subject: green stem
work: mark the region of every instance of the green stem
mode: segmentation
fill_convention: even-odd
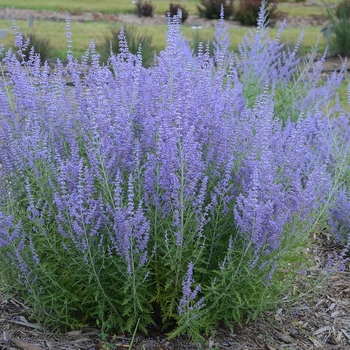
[[[122,318],[121,316],[107,295],[101,283],[94,265],[94,260],[91,251],[87,234],[86,226],[84,222],[83,224],[84,234],[85,239],[86,239],[88,255],[89,255],[91,267],[96,281],[97,281],[98,286],[103,295],[105,299],[111,307],[117,316],[122,320]]]
[[[11,97],[9,89],[7,83],[6,85],[6,80],[5,78],[3,66],[1,62],[0,63],[0,68],[5,88],[7,94],[11,109],[12,112],[14,112],[14,108]]]

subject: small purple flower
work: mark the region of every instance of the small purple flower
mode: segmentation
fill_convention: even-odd
[[[180,315],[187,311],[200,310],[204,305],[204,297],[194,303],[194,301],[197,297],[198,293],[201,292],[201,287],[198,283],[194,289],[192,289],[192,285],[194,284],[193,273],[193,264],[191,261],[188,265],[188,269],[185,278],[182,283],[182,297],[179,303],[178,309],[179,315]]]
[[[67,57],[68,61],[72,61],[73,57],[72,46],[72,42],[71,37],[72,37],[70,21],[70,16],[68,12],[67,11],[66,24],[66,33],[67,51]]]

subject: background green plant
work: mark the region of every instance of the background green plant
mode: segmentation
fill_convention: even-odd
[[[199,31],[193,31],[191,39],[191,48],[193,49],[195,54],[198,54],[198,50],[201,42],[203,51],[204,51],[207,49],[207,45],[209,49],[210,56],[213,56],[214,52],[214,48],[212,42],[212,38],[210,39],[201,34],[201,32]]]
[[[42,64],[46,61],[52,57],[53,47],[53,45],[51,41],[48,36],[44,36],[37,33],[33,31],[31,31],[27,34],[23,35],[23,43],[25,43],[29,40],[29,44],[25,47],[27,48],[22,52],[25,60],[28,60],[30,55],[31,50],[33,49],[35,53],[40,55],[41,62]]]
[[[141,32],[138,27],[127,25],[122,28],[128,41],[128,46],[131,53],[137,54],[141,46],[141,53],[144,67],[148,67],[153,64],[155,53],[156,55],[156,49],[152,42],[152,36],[146,32],[147,33]],[[118,54],[120,50],[119,42],[119,38],[121,27],[119,26],[114,28],[110,28],[109,34],[105,35],[104,40],[103,40],[97,44],[97,51],[101,54],[101,58],[102,62],[106,63],[111,54],[111,53]]]
[[[218,0],[200,0],[200,4],[197,7],[198,12],[200,17],[203,17],[209,19],[218,19],[220,18],[221,8],[222,3],[224,7],[224,15],[225,19],[231,17],[234,13],[234,9],[233,0],[224,0],[226,1]]]
[[[335,8],[328,3],[326,7],[330,20],[330,24],[328,28],[330,35],[328,39],[329,50],[331,54],[335,55],[339,54],[340,55],[346,56],[350,55],[350,0],[342,0]]]
[[[169,15],[172,17],[179,14],[179,11],[181,11],[181,21],[183,24],[186,20],[188,16],[188,12],[184,6],[180,4],[176,4],[170,3],[169,8],[170,9],[166,12],[171,14]]]
[[[235,19],[241,22],[241,24],[249,26],[255,26],[257,23],[257,16],[259,12],[261,5],[261,0],[240,0],[239,7],[235,14]],[[274,26],[276,22],[277,16],[277,4],[269,2],[267,7],[268,13],[267,19],[270,26]]]
[[[350,1],[348,0],[343,0],[339,2],[335,9],[335,15],[338,19],[345,18],[343,17],[350,19]]]
[[[154,5],[152,4],[152,0],[148,1],[142,0],[136,0],[135,7],[135,14],[139,16],[140,17],[152,17],[153,15],[154,9]]]

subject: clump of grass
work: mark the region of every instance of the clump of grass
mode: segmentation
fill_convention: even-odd
[[[127,25],[122,28],[127,39],[128,46],[130,53],[134,54],[138,53],[140,46],[143,64],[146,68],[150,66],[154,63],[155,48],[152,42],[152,36],[147,33],[141,33],[137,27],[131,25]],[[103,40],[98,44],[98,50],[101,56],[102,62],[107,63],[108,57],[112,54],[118,54],[120,51],[120,37],[121,27],[113,27],[115,28],[110,28],[109,32],[105,36]]]
[[[198,52],[199,48],[201,48],[204,52],[206,49],[212,58],[214,53],[214,48],[212,40],[211,40],[206,36],[202,35],[198,30],[196,30],[192,32],[191,41],[191,47],[197,56]]]
[[[345,18],[350,19],[350,0],[342,0],[336,5],[335,12],[335,16],[340,19],[343,18]]]
[[[330,20],[330,24],[328,28],[329,32],[328,36],[328,40],[329,50],[331,54],[337,54],[345,56],[350,56],[350,0],[343,0],[335,8],[327,3],[326,7]]]
[[[40,59],[41,63],[43,63],[52,57],[53,45],[50,39],[46,36],[39,35],[38,33],[32,32],[23,35],[23,45],[22,56],[25,61],[28,61],[30,57],[32,50],[36,54],[40,55]]]

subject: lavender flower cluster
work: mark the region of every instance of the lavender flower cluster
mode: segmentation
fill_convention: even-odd
[[[334,139],[343,151],[348,120],[345,115],[342,129],[323,111],[331,102],[342,79],[342,73],[331,76],[323,87],[319,85],[322,62],[311,65],[301,76],[296,51],[285,50],[279,40],[283,25],[277,38],[271,40],[264,24],[265,9],[263,5],[257,29],[244,39],[238,54],[228,51],[229,42],[223,18],[217,27],[214,58],[202,45],[195,56],[181,34],[178,18],[169,19],[166,48],[156,59],[154,66],[144,69],[140,54],[130,55],[124,32],[120,33],[120,54],[111,57],[107,66],[100,65],[93,41],[80,63],[70,50],[72,40],[68,24],[69,53],[67,66],[58,61],[54,71],[33,52],[28,62],[20,62],[12,50],[4,53],[0,69],[8,71],[0,84],[0,154],[1,164],[0,257],[8,262],[22,284],[30,285],[30,293],[35,294],[52,283],[54,288],[69,289],[68,283],[74,284],[69,295],[71,300],[90,292],[89,283],[94,280],[101,298],[105,298],[105,316],[91,311],[94,297],[87,303],[91,317],[105,319],[115,314],[121,328],[130,330],[140,317],[145,329],[155,311],[149,301],[160,305],[163,320],[176,319],[180,327],[182,320],[207,319],[212,309],[208,302],[214,297],[221,298],[215,282],[224,273],[230,274],[232,286],[237,273],[232,273],[237,255],[251,271],[259,271],[272,285],[279,258],[288,251],[287,240],[296,242],[316,226],[319,215],[334,197],[334,180],[338,158],[334,157]],[[334,229],[349,230],[349,188],[344,187],[337,196],[330,221]]]

